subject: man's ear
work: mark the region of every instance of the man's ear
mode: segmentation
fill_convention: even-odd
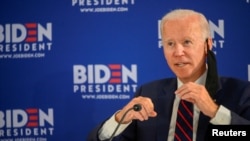
[[[213,42],[212,38],[208,38],[207,41],[207,43],[209,50],[212,50]]]
[[[208,50],[212,50],[212,38],[207,38],[205,44],[205,49],[204,47],[205,51],[206,56],[208,54]]]

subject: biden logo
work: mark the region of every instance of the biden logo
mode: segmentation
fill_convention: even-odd
[[[122,64],[89,64],[87,65],[74,65],[73,68],[73,84],[74,82],[73,91],[75,93],[79,93],[87,95],[90,94],[131,94],[135,92],[137,87],[137,65],[135,64],[131,64],[130,66],[126,66]],[[91,95],[91,97],[96,98],[96,95]]]

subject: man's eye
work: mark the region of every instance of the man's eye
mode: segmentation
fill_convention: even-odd
[[[171,46],[171,47],[175,45],[173,44],[175,43],[171,42],[166,43],[169,45],[167,46]]]
[[[191,41],[190,40],[186,40],[185,39],[184,44],[187,45],[191,44]]]

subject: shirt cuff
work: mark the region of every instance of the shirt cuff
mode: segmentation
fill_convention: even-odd
[[[231,115],[230,110],[229,110],[225,107],[221,105],[220,105],[218,110],[214,118],[211,119],[210,122],[211,123],[215,125],[229,125],[231,121]]]
[[[111,116],[103,125],[99,131],[99,139],[103,140],[108,139],[110,138],[113,133],[115,129],[118,125],[118,122],[116,122],[115,117],[115,116],[117,112]],[[120,125],[114,136],[116,136],[120,134],[122,132],[128,127],[126,126],[129,126],[131,122],[130,123],[124,124],[120,124]]]

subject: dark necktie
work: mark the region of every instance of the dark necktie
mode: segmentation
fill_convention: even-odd
[[[189,102],[182,100],[181,99],[178,109],[177,116],[175,133],[174,137],[175,141],[192,141],[193,131],[193,104]]]

